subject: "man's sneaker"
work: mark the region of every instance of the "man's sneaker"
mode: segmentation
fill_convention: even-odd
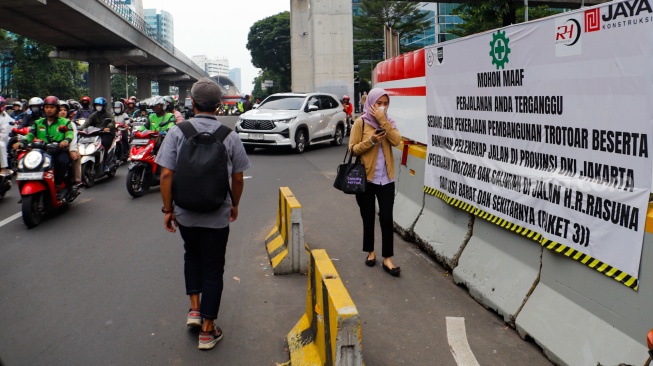
[[[221,340],[223,336],[222,330],[216,325],[214,325],[214,330],[210,332],[200,332],[199,337],[199,341],[198,348],[201,350],[208,350],[213,348],[217,343],[217,342]]]
[[[195,310],[189,309],[188,315],[187,318],[187,326],[192,327],[201,327],[202,323],[202,319],[199,310]]]

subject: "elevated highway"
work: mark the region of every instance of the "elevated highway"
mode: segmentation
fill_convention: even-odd
[[[180,86],[180,94],[185,94],[185,86],[208,74],[172,45],[164,42],[157,42],[152,29],[139,17],[124,5],[114,0],[0,0],[0,25],[4,29],[56,47],[49,56],[59,58],[89,62],[89,87],[91,96],[110,98],[110,84],[111,66],[114,66],[114,72],[125,72],[138,77],[138,96],[143,98],[151,95],[150,85],[152,80],[159,81],[159,90],[167,90],[172,83]]]

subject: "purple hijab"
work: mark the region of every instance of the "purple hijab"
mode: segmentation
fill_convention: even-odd
[[[375,129],[380,128],[379,124],[375,117],[370,113],[372,107],[378,100],[380,98],[385,95],[389,97],[388,93],[384,89],[380,88],[373,88],[369,93],[363,109],[363,113],[361,117],[365,123],[375,128]],[[391,118],[387,114],[387,108],[386,111],[386,120],[391,124],[393,128],[396,128],[396,122]]]

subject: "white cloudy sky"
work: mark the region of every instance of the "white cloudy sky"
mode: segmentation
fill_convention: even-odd
[[[214,57],[228,58],[230,69],[241,67],[242,79],[242,93],[249,93],[253,90],[252,80],[258,76],[259,69],[255,68],[251,63],[251,56],[246,47],[249,29],[257,21],[290,9],[290,0],[143,0],[144,8],[154,8],[165,10],[173,14],[175,27],[174,32],[175,46],[189,57],[204,54]]]

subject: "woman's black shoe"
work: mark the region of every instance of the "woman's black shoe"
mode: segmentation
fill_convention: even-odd
[[[370,259],[369,260],[369,255],[368,257],[365,261],[365,263],[368,267],[372,267],[375,266],[376,262],[376,258]]]
[[[391,269],[387,266],[384,264],[382,264],[383,269],[391,275],[395,277],[399,277],[401,272],[400,267],[395,267]]]

